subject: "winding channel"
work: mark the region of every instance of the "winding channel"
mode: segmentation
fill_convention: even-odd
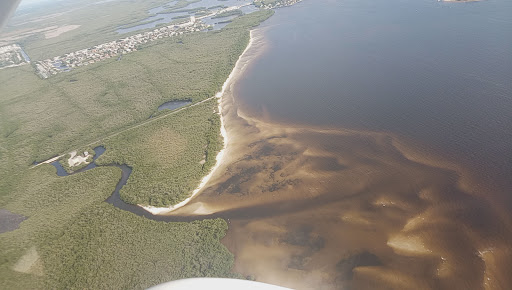
[[[127,203],[120,198],[120,191],[127,182],[132,172],[132,168],[125,164],[120,165],[118,164],[98,165],[94,162],[106,151],[106,147],[100,146],[94,147],[95,155],[92,162],[88,166],[70,174],[63,167],[57,160],[51,163],[57,170],[57,175],[63,177],[79,173],[99,167],[105,167],[112,166],[120,168],[122,170],[122,174],[121,178],[116,185],[115,189],[109,197],[105,201],[115,207],[149,219],[157,221],[176,222],[181,222],[208,219],[220,217],[224,218],[239,217],[241,213],[247,209],[225,212],[221,212],[213,214],[200,216],[170,216],[154,215],[140,207],[139,206]],[[248,212],[257,212],[262,210],[259,208]]]
[[[132,172],[132,168],[127,165],[110,164],[105,166],[112,166],[120,168],[122,171],[122,175],[110,197],[109,197],[104,201],[120,209],[128,211],[137,215],[142,216],[155,220],[160,220],[155,216],[141,208],[135,205],[129,204],[123,201],[120,196],[120,191],[127,182]],[[55,161],[51,163],[57,170],[57,175],[62,177],[83,172],[100,166],[95,163],[96,159],[100,157],[106,150],[106,148],[102,146],[94,147],[95,155],[92,162],[86,167],[70,174],[67,172],[59,162],[60,161]]]
[[[159,221],[188,221],[197,220],[197,217],[190,217],[168,216],[155,215],[136,205],[129,204],[122,200],[120,196],[120,191],[127,182],[132,172],[132,168],[125,164],[120,165],[118,164],[107,164],[100,167],[109,166],[119,167],[122,171],[122,175],[110,197],[108,197],[105,201],[115,207],[152,220]],[[103,146],[98,146],[93,149],[95,153],[92,162],[82,169],[69,173],[63,167],[58,160],[49,163],[56,168],[58,176],[63,177],[83,172],[100,166],[95,162],[102,154],[106,152],[106,148]],[[158,111],[179,109],[192,103],[190,100],[182,100],[178,101],[170,101],[163,104],[158,107]],[[212,217],[203,217],[200,219],[210,218]]]
[[[233,219],[246,219],[272,216],[278,213],[286,212],[286,209],[280,208],[276,208],[276,204],[268,204],[251,206],[219,211],[214,213],[203,215],[155,215],[136,205],[127,203],[120,198],[120,191],[127,182],[132,172],[132,168],[125,164],[121,165],[117,164],[98,165],[94,162],[107,150],[102,146],[94,147],[95,155],[93,161],[86,167],[70,174],[63,168],[61,164],[57,161],[51,163],[57,170],[58,176],[66,176],[83,172],[98,167],[112,166],[120,168],[122,172],[121,178],[116,185],[115,189],[109,197],[105,201],[115,207],[132,213],[136,215],[157,221],[174,222],[188,222],[198,220],[221,218],[228,220]],[[310,204],[306,202],[303,204],[298,204],[299,207],[305,208]]]

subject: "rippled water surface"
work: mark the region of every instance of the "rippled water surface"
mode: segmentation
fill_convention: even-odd
[[[510,190],[512,186],[512,20],[512,3],[508,1],[484,1],[476,3],[446,3],[426,0],[412,1],[319,1],[306,1],[298,6],[279,11],[266,25],[265,38],[269,46],[264,55],[253,64],[237,87],[237,94],[252,112],[275,121],[367,130],[391,132],[410,139],[437,153],[444,153],[446,158],[467,162],[473,167],[483,167],[480,173]]]
[[[222,217],[228,220],[230,228],[223,242],[235,255],[235,270],[260,281],[301,289],[512,289],[512,226],[510,196],[512,189],[512,40],[512,4],[508,1],[485,1],[473,3],[446,3],[431,1],[359,1],[306,0],[298,5],[280,10],[253,33],[254,43],[238,64],[235,76],[223,99],[222,106],[229,141],[223,162],[202,194],[185,207],[172,214],[175,218]]]

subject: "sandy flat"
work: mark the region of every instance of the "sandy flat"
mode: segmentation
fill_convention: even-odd
[[[65,25],[46,32],[45,33],[45,38],[48,39],[52,38],[57,37],[66,32],[68,32],[76,29],[80,27],[82,25]]]
[[[49,26],[51,27],[47,27],[38,29],[26,29],[16,30],[8,33],[4,33],[0,35],[0,46],[6,45],[18,40],[38,33],[45,32],[57,29],[59,27],[57,26]]]
[[[38,275],[42,275],[42,265],[40,259],[40,258],[35,247],[33,246],[21,257],[13,267],[12,269],[15,271],[23,273],[28,273]]]
[[[68,164],[70,167],[74,167],[82,164],[83,163],[88,164],[87,160],[88,156],[84,157],[79,155],[77,155],[77,151],[73,151],[68,154],[70,154],[70,158],[68,160]]]

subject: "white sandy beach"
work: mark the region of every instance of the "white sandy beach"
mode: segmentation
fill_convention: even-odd
[[[222,98],[227,88],[236,75],[236,73],[240,71],[240,61],[253,44],[254,40],[253,32],[251,30],[250,35],[250,39],[249,43],[243,52],[239,57],[234,67],[226,81],[224,83],[220,92],[219,92],[214,96],[218,98],[218,106],[221,122],[221,134],[223,138],[223,148],[219,152],[216,157],[216,163],[210,171],[208,175],[204,176],[201,181],[197,188],[192,192],[191,196],[179,203],[175,205],[168,207],[158,207],[138,205],[147,211],[155,215],[160,215],[169,213],[182,207],[189,203],[205,186],[219,166],[223,163],[224,156],[228,142],[228,137],[227,132],[225,128],[224,121],[222,114]]]

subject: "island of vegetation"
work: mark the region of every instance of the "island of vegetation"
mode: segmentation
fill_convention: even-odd
[[[54,166],[45,163],[33,168],[32,164],[58,155],[71,173],[91,162],[94,147],[103,145],[107,151],[97,159],[97,164],[127,164],[134,170],[120,196],[128,202],[167,207],[186,198],[215,163],[215,157],[222,145],[217,101],[214,97],[230,73],[249,40],[249,30],[272,15],[272,11],[259,11],[236,18],[222,30],[184,34],[178,37],[163,38],[143,44],[137,51],[123,56],[121,60],[111,58],[43,79],[36,76],[32,67],[27,65],[0,70],[0,210],[20,218],[12,219],[18,224],[0,235],[0,285],[7,289],[140,289],[171,280],[193,277],[242,277],[232,272],[233,256],[220,242],[227,229],[227,222],[221,219],[181,223],[156,222],[117,208],[105,202],[121,177],[121,170],[113,166],[103,166],[63,177],[57,176]],[[124,19],[115,13],[116,2],[105,2],[88,9],[80,9],[73,19],[82,27],[61,38],[23,40],[23,47],[39,61],[94,45],[93,40],[105,42],[112,41],[118,38],[106,30],[116,26],[110,21]],[[169,101],[190,99],[193,104],[180,111],[157,111],[158,106]],[[131,4],[131,9],[147,11],[151,7],[136,1]],[[112,14],[108,20],[97,16],[98,9]],[[90,17],[101,19],[86,30]],[[152,1],[150,5],[163,4],[169,1]],[[76,38],[76,42],[67,41],[68,37]],[[84,7],[91,7],[87,1],[83,1]],[[181,0],[174,4],[184,6]],[[51,23],[59,20],[49,17]]]
[[[234,9],[230,10],[227,10],[220,13],[212,17],[212,19],[218,18],[222,18],[232,16],[239,16],[243,15],[243,12],[239,9]]]

